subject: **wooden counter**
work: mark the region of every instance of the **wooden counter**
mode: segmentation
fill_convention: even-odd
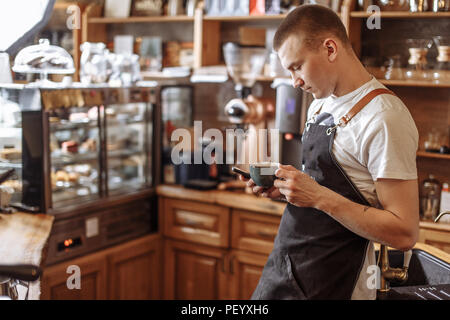
[[[186,200],[200,201],[206,203],[216,204],[226,206],[231,208],[248,210],[272,214],[282,216],[286,203],[271,200],[266,198],[259,197],[239,191],[221,191],[217,190],[201,191],[187,188],[177,185],[159,185],[156,190],[158,196],[162,196]],[[450,232],[450,223],[436,223],[428,221],[420,221],[420,228]]]
[[[222,191],[216,190],[202,191],[184,188],[184,187],[176,185],[159,185],[157,188],[157,195],[172,198],[187,200],[200,201],[204,203],[216,204],[236,209],[246,210],[270,214],[281,216],[287,203],[275,201],[265,198],[256,196],[251,194],[247,194],[242,191]]]
[[[161,185],[156,188],[158,196],[183,200],[196,201],[228,207],[233,209],[244,210],[274,215],[281,217],[285,208],[286,204],[284,203],[244,193],[243,191],[221,191],[217,190],[201,191],[189,189],[176,185]],[[420,221],[420,230],[419,241],[415,247],[432,253],[432,249],[450,254],[450,224],[446,223],[436,223],[428,221]],[[450,256],[439,257],[446,261],[450,261]]]
[[[10,265],[21,264],[31,264],[42,267],[42,263],[45,258],[45,246],[48,240],[53,223],[54,217],[50,215],[42,214],[32,214],[20,212],[9,214],[0,214],[0,264]],[[29,282],[28,299],[33,300],[39,299],[40,293],[40,286],[39,281]],[[25,298],[19,291],[19,299]]]

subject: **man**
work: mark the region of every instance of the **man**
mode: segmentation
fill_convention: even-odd
[[[376,265],[373,241],[404,251],[411,249],[417,241],[419,223],[417,172],[415,160],[418,142],[418,133],[412,117],[401,100],[388,90],[365,70],[352,49],[344,27],[337,15],[325,6],[305,5],[297,8],[286,17],[275,34],[274,45],[283,66],[290,71],[295,87],[311,93],[315,99],[309,108],[307,125],[302,137],[303,159],[303,170],[299,171],[291,166],[281,165],[275,174],[278,178],[271,189],[265,191],[251,180],[247,182],[254,192],[270,198],[284,197],[288,203],[282,217],[278,234],[258,285],[252,299],[376,299],[376,290],[368,284],[368,266]]]

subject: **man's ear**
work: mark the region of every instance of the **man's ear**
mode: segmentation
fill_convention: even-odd
[[[338,47],[336,41],[332,39],[329,38],[324,40],[323,44],[327,51],[328,58],[330,62],[334,62],[335,61],[337,57]]]

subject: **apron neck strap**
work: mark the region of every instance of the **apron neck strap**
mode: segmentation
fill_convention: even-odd
[[[383,94],[390,94],[396,96],[393,92],[387,89],[383,88],[378,88],[380,89],[375,89],[370,92],[367,94],[362,98],[356,104],[347,114],[343,116],[335,126],[327,129],[327,135],[331,135],[331,134],[336,128],[340,126],[344,126],[357,114],[372,100],[377,96]]]
[[[384,88],[378,88],[380,89],[375,89],[370,92],[367,94],[357,102],[349,112],[340,119],[338,123],[333,129],[334,129],[338,126],[343,126],[345,125],[357,114],[372,100],[377,96],[383,94],[390,94],[396,96],[392,91]],[[314,119],[321,112],[323,105],[323,103],[318,110],[314,113],[312,119]]]
[[[391,91],[387,89],[383,88],[379,88],[371,91],[358,101],[354,107],[345,115],[339,120],[339,126],[345,125],[357,114],[371,101],[377,96],[383,94],[390,94],[395,96],[395,94]]]

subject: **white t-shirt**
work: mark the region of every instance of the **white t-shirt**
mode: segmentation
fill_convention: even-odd
[[[333,148],[333,153],[339,163],[371,205],[376,207],[381,208],[377,198],[374,181],[381,178],[409,180],[417,179],[416,156],[418,145],[418,132],[413,119],[407,108],[398,97],[388,94],[383,94],[376,97],[370,102],[357,114],[351,120],[347,125],[337,128]],[[312,102],[308,111],[308,120],[322,106],[320,113],[328,113],[332,115],[336,124],[361,98],[372,90],[385,87],[374,78],[359,88],[341,97],[331,96],[325,99],[317,99]],[[330,124],[327,120],[324,124]]]
[[[381,178],[409,180],[417,179],[416,156],[418,145],[418,132],[413,119],[407,108],[398,97],[388,94],[383,94],[377,96],[370,102],[344,126],[337,127],[333,148],[333,153],[336,159],[356,186],[372,206],[381,208],[376,192],[374,181]],[[312,102],[308,111],[308,119],[312,118],[315,112],[322,106],[320,113],[321,117],[317,117],[319,124],[329,125],[331,120],[335,124],[362,98],[373,89],[386,88],[374,78],[359,88],[341,97],[331,96],[324,99],[317,99]],[[376,264],[373,243],[370,243],[366,254],[366,258],[353,294],[352,299],[375,299],[377,290],[370,290],[367,285],[368,276],[367,267]],[[332,118],[323,117],[325,113],[331,114]]]

